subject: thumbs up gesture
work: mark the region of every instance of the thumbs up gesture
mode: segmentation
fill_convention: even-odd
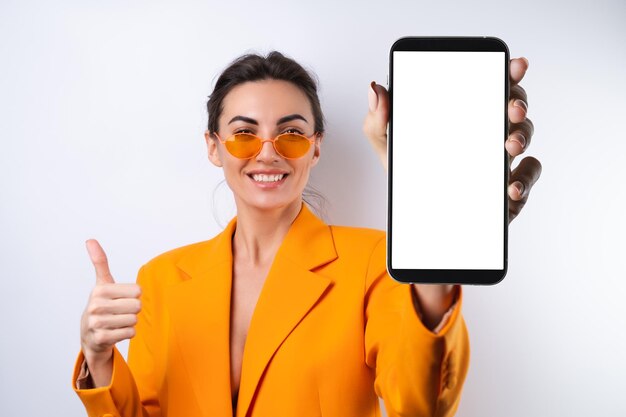
[[[111,361],[114,345],[119,341],[132,338],[135,334],[135,325],[137,321],[137,314],[141,308],[140,298],[141,290],[138,284],[115,283],[109,269],[107,257],[104,251],[96,240],[91,239],[86,241],[87,250],[95,269],[96,281],[81,319],[81,346],[88,366],[91,370]]]

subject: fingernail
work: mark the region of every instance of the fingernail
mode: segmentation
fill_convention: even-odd
[[[523,150],[526,145],[526,138],[520,133],[516,133],[512,135],[511,140],[516,142],[519,143]]]
[[[516,181],[514,184],[514,185],[518,191],[518,192],[520,196],[521,197],[523,193],[524,189],[524,185],[520,181]]]
[[[529,66],[529,63],[528,59],[524,57],[520,57],[520,59],[524,60],[528,69]]]
[[[514,106],[522,109],[526,112],[527,111],[527,107],[526,103],[522,100],[520,99],[516,99],[514,102]]]
[[[378,102],[378,98],[376,93],[374,89],[375,83],[376,85],[375,81],[371,81],[370,88],[368,92],[368,96],[369,108],[372,112],[376,110]]]

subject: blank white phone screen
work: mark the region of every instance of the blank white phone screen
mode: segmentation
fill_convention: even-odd
[[[391,267],[395,269],[458,269],[503,270],[504,257],[505,125],[505,52],[485,52],[393,51],[392,194]]]

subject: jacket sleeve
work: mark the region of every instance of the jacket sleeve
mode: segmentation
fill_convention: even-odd
[[[138,316],[138,321],[136,325],[136,334],[129,343],[128,364],[116,346],[113,350],[113,371],[111,381],[108,386],[95,388],[84,388],[85,373],[83,368],[84,356],[82,350],[78,355],[75,365],[72,380],[73,389],[83,403],[89,417],[101,417],[107,415],[118,417],[157,417],[161,415],[154,383],[156,378],[150,373],[155,369],[152,365],[154,361],[152,346],[153,333],[152,326],[155,305],[151,291],[152,287],[147,279],[146,265],[139,270],[137,281],[142,290],[142,309]]]
[[[462,287],[459,288],[458,297],[445,324],[437,333],[428,330],[419,318],[412,301],[411,286],[396,281],[388,275],[386,268],[386,242],[384,238],[379,241],[371,255],[367,271],[365,294],[365,332],[366,364],[375,370],[375,389],[378,396],[382,398],[389,417],[410,416],[453,416],[458,406],[463,385],[469,366],[469,336],[461,313],[462,297]]]

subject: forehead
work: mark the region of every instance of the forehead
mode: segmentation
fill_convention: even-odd
[[[305,93],[292,83],[281,80],[260,80],[262,81],[246,82],[235,87],[224,97],[222,119],[231,118],[236,115],[241,115],[253,118],[260,122],[265,121],[273,122],[286,114],[300,113],[312,124],[312,112],[310,103]]]

